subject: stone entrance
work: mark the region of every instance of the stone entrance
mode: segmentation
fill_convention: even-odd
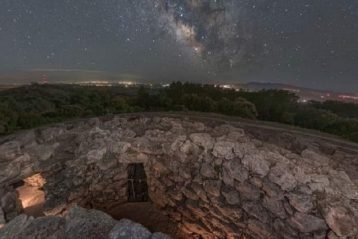
[[[144,165],[140,163],[135,163],[133,164],[129,164],[128,167],[128,202],[147,202],[149,198],[148,193],[147,179],[144,168]]]

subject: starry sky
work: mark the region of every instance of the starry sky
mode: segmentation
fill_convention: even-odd
[[[8,83],[11,75],[20,72],[30,75],[34,72],[63,74],[71,77],[75,80],[95,79],[108,80],[131,80],[161,82],[170,82],[176,80],[206,83],[237,83],[257,81],[293,84],[306,87],[354,92],[358,92],[358,0],[352,0],[107,0],[1,0],[0,17],[0,83]]]

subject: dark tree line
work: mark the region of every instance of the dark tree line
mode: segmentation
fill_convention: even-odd
[[[0,134],[8,134],[20,129],[32,128],[40,125],[78,118],[94,116],[101,116],[121,113],[145,111],[189,111],[212,112],[252,119],[277,122],[318,130],[338,135],[354,141],[358,142],[358,105],[333,101],[321,102],[298,103],[298,97],[290,92],[278,90],[267,90],[256,92],[249,92],[224,89],[209,85],[174,82],[167,88],[154,89],[142,87],[137,88],[113,87],[93,87],[62,85],[32,85],[0,92]]]

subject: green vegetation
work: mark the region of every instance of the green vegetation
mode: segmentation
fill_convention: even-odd
[[[332,101],[320,102],[298,103],[298,97],[294,94],[285,91],[275,90],[269,90],[257,92],[249,92],[229,90],[218,88],[211,85],[204,85],[176,82],[167,88],[153,89],[141,87],[137,88],[113,87],[92,87],[65,85],[34,85],[11,89],[0,92],[0,134],[8,134],[21,129],[31,128],[45,124],[64,121],[63,120],[94,116],[101,116],[121,113],[147,111],[189,111],[212,112],[252,119],[277,122],[318,130],[341,136],[358,143],[358,105]]]

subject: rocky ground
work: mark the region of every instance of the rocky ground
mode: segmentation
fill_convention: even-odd
[[[179,229],[176,223],[172,221],[169,217],[163,214],[163,212],[156,207],[150,202],[143,202],[141,203],[126,203],[115,207],[108,210],[107,213],[117,220],[124,219],[129,219],[143,225],[151,231],[159,231],[171,236],[176,239],[187,239],[191,238],[190,235],[183,232]]]
[[[21,213],[22,208],[15,185],[32,175],[40,174],[46,183],[42,186],[45,193],[44,215],[65,215],[73,204],[108,211],[128,202],[128,167],[132,164],[143,164],[147,178],[149,196],[154,205],[172,220],[182,232],[207,239],[222,238],[253,238],[266,239],[270,238],[357,239],[358,235],[358,157],[358,146],[341,140],[288,130],[211,118],[186,117],[155,115],[130,115],[102,118],[96,118],[26,131],[0,139],[0,167],[5,170],[0,171],[0,224],[9,222]]]
[[[49,216],[45,217],[34,218],[23,214],[16,217],[13,220],[0,230],[0,238],[3,239],[171,239],[171,237],[162,233],[152,233],[147,229],[141,225],[130,220],[124,219],[117,221],[112,218],[108,215],[100,211],[82,209],[84,208],[74,207],[69,210],[68,214],[64,217]]]

